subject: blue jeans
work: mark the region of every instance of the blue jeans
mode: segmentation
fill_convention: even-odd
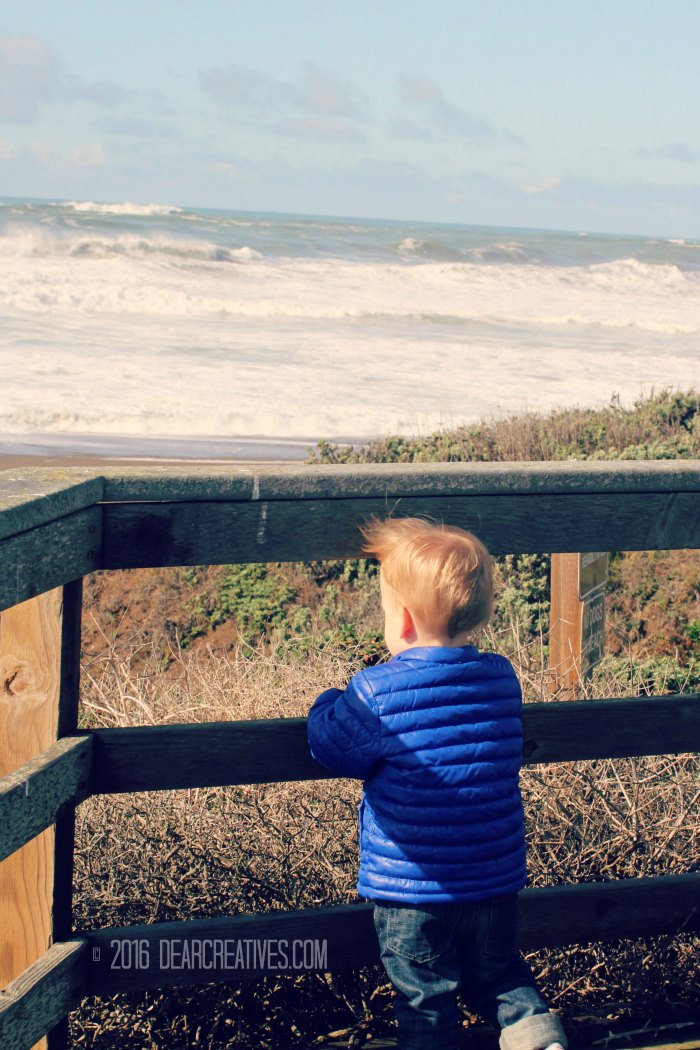
[[[517,895],[487,901],[423,905],[374,901],[374,921],[379,940],[382,962],[397,994],[395,1004],[401,1050],[455,1050],[458,1018],[456,995],[458,989],[469,1006],[501,1031],[500,1050],[544,1050],[553,1042],[567,1043],[559,1018],[552,1014],[538,991],[531,970],[516,948]]]

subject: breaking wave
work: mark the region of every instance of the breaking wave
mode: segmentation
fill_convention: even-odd
[[[168,216],[180,214],[185,210],[177,206],[154,204],[142,205],[130,202],[116,203],[99,203],[88,201],[75,201],[62,203],[58,206],[79,213],[92,213],[102,215],[129,216]]]
[[[117,257],[136,260],[159,255],[181,260],[245,263],[262,258],[261,253],[248,246],[233,248],[202,240],[154,235],[124,233],[111,236],[97,233],[55,231],[36,225],[32,227],[8,224],[0,236],[0,256],[30,259],[53,258],[77,259],[81,258],[102,259]]]
[[[700,384],[700,255],[698,243],[559,232],[179,209],[161,204],[6,201],[0,203],[0,385],[5,395],[0,432],[82,433],[320,437],[326,438],[418,430],[503,411],[608,400],[614,390],[629,400],[650,386]]]

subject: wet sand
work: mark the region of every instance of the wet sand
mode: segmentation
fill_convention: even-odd
[[[15,434],[0,432],[0,469],[92,467],[96,469],[128,467],[182,467],[187,465],[224,467],[228,465],[237,467],[267,464],[301,464],[306,460],[309,448],[315,445],[315,440],[290,440],[266,438],[236,438],[209,436],[157,437],[153,436],[43,433]]]

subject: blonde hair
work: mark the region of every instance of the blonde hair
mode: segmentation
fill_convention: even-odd
[[[385,585],[393,591],[400,603],[411,610],[421,623],[445,632],[449,638],[487,624],[493,610],[493,577],[492,560],[485,546],[472,534],[455,526],[436,524],[417,518],[388,518],[384,520],[373,519],[360,528],[364,539],[363,552],[379,560]]]

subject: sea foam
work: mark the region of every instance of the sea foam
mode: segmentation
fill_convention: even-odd
[[[100,313],[162,317],[264,319],[373,320],[412,322],[443,319],[452,323],[532,326],[539,329],[572,326],[693,334],[700,333],[700,271],[682,271],[674,264],[648,264],[631,258],[585,267],[548,267],[536,264],[453,262],[411,264],[351,262],[342,259],[268,258],[247,244],[237,248],[207,240],[156,234],[104,234],[47,229],[34,225],[23,228],[8,226],[0,238],[0,306],[4,311],[51,312],[59,319]]]
[[[184,209],[170,205],[154,204],[141,205],[129,202],[117,203],[100,203],[81,201],[64,202],[58,206],[80,213],[92,213],[100,215],[131,216],[168,216],[182,213]]]
[[[12,202],[0,208],[0,381],[4,394],[0,433],[265,436],[298,439],[360,437],[394,430],[406,433],[498,413],[608,400],[614,391],[628,402],[650,387],[700,385],[700,258],[697,244],[559,233],[309,217],[181,211],[160,205],[43,204]]]
[[[249,262],[261,257],[261,253],[247,246],[232,248],[204,240],[170,236],[166,234],[144,235],[124,233],[120,234],[72,232],[33,225],[8,223],[0,233],[0,256],[13,259],[23,258],[82,257],[107,258],[118,256],[137,260],[144,257],[155,256],[172,257],[186,261]]]

